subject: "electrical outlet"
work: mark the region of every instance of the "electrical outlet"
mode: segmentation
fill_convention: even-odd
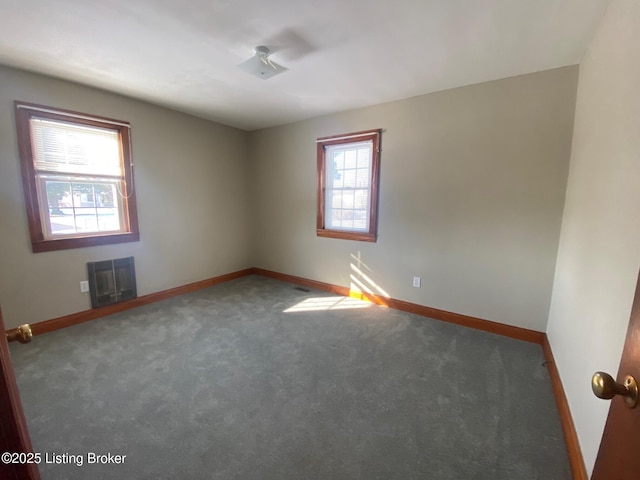
[[[413,277],[413,287],[419,288],[421,285],[421,278],[416,276],[417,277]]]
[[[81,293],[84,293],[89,292],[89,282],[87,281],[81,281],[80,284],[80,289]]]

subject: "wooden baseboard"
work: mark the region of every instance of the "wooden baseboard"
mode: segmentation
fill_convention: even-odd
[[[350,292],[349,288],[313,280],[260,268],[254,268],[252,273],[259,275],[268,277],[294,284],[304,286],[345,296],[349,296]]]
[[[545,337],[544,333],[469,316],[446,311],[404,301],[361,292],[355,292],[346,287],[326,283],[295,276],[254,267],[253,273],[296,284],[334,293],[345,296],[360,298],[380,305],[446,322],[534,343],[541,345]]]
[[[534,343],[542,344],[545,337],[544,333],[438,309],[391,298],[360,292],[353,291],[349,288],[264,269],[253,267],[162,291],[138,297],[129,301],[76,313],[44,321],[31,324],[32,335],[38,335],[134,308],[144,305],[187,293],[252,274],[256,274],[303,286],[370,301],[380,305],[463,326]],[[5,333],[12,333],[16,329],[11,329]]]
[[[32,335],[38,335],[120,312],[205,288],[235,279],[254,273],[253,268],[246,269],[214,277],[200,281],[138,297],[129,301],[80,312],[44,321],[31,324]],[[5,333],[10,333],[16,330],[12,328]]]
[[[575,427],[560,376],[558,371],[550,344],[545,334],[542,345],[558,410],[560,417],[574,480],[588,480],[587,474]]]

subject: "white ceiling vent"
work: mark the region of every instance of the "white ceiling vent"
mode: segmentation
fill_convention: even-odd
[[[265,80],[288,70],[284,67],[276,63],[269,59],[271,51],[265,46],[258,46],[253,49],[255,54],[253,57],[238,65],[240,69],[254,76]]]

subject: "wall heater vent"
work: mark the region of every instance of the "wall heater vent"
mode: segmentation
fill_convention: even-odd
[[[87,263],[92,308],[96,308],[107,305],[123,302],[137,297],[136,281],[135,276],[134,256],[125,258]]]

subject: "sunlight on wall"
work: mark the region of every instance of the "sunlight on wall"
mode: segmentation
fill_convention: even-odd
[[[315,297],[306,299],[291,307],[283,311],[287,313],[314,311],[366,308],[370,307],[372,303],[353,298],[339,296],[337,297]]]
[[[379,304],[385,304],[381,297],[390,298],[389,294],[368,275],[374,272],[362,260],[360,250],[357,255],[351,254],[352,262],[350,265],[351,270],[350,277],[351,282],[350,289],[350,295],[357,297],[357,293],[362,293],[361,297]],[[369,274],[365,273],[365,269]]]

